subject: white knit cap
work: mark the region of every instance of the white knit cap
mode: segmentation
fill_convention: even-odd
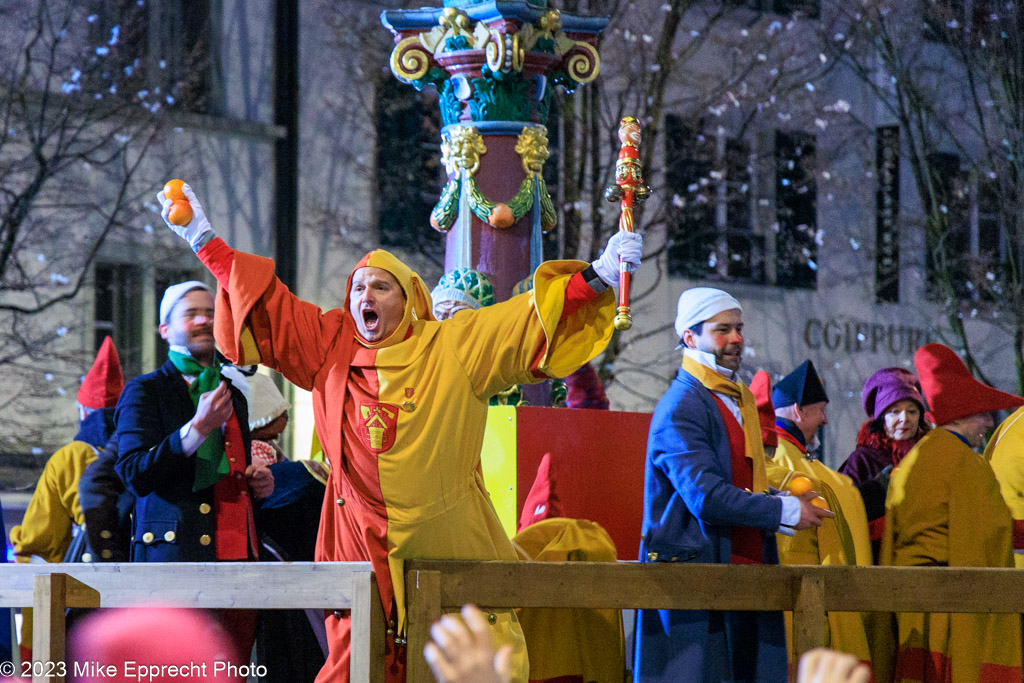
[[[680,295],[677,306],[677,314],[674,327],[678,338],[682,338],[683,332],[697,324],[705,321],[724,311],[738,309],[742,312],[742,308],[738,300],[720,289],[705,287],[696,287],[685,291]]]
[[[247,375],[242,370],[235,366],[223,366],[220,373],[229,379],[233,385],[241,391],[247,402],[248,412],[248,421],[250,432],[268,424],[289,410],[290,406],[271,378],[262,374]]]
[[[185,294],[196,289],[202,289],[212,294],[211,290],[205,283],[198,281],[187,281],[170,286],[165,291],[160,306],[160,324],[168,324],[169,318],[174,306]]]

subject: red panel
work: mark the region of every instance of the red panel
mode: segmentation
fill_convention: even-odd
[[[517,408],[517,517],[521,516],[523,503],[530,489],[544,452],[552,452],[551,464],[556,493],[561,503],[565,516],[595,521],[606,529],[617,546],[619,560],[637,560],[642,522],[643,480],[647,439],[651,414],[610,411],[536,407],[530,406]]]

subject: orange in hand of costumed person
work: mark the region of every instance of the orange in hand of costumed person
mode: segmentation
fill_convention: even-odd
[[[182,189],[185,181],[178,179],[174,179],[167,182],[163,189],[163,195],[172,202],[171,206],[168,213],[168,221],[174,225],[183,226],[188,225],[192,220],[193,216],[193,212],[190,204]]]

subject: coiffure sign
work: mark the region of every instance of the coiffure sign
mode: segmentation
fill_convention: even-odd
[[[931,342],[931,330],[902,325],[874,323],[852,319],[845,320],[808,318],[805,324],[803,337],[807,348],[814,350],[844,351],[848,353],[886,353],[898,356],[911,356],[919,347]]]

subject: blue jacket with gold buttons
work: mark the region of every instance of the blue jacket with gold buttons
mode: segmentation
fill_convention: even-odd
[[[118,455],[115,469],[127,487],[136,497],[132,530],[132,562],[216,561],[215,524],[213,487],[194,492],[195,455],[186,456],[182,450],[179,430],[196,412],[188,391],[188,384],[169,360],[154,372],[138,377],[127,384],[119,399],[115,414]],[[241,429],[247,463],[249,459],[251,441],[246,401],[240,391],[226,380],[231,391],[235,414]]]

